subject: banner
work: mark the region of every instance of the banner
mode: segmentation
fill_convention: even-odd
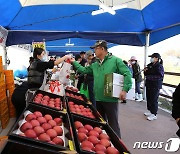
[[[41,48],[45,50],[46,52],[46,47],[45,42],[32,42],[32,46],[34,51],[34,48]]]
[[[0,45],[5,46],[6,44],[7,34],[8,36],[8,30],[7,30],[1,26],[0,27]]]

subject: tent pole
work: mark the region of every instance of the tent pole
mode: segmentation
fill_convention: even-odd
[[[3,46],[4,54],[4,58],[5,62],[4,69],[7,70],[7,50],[6,46]]]
[[[150,32],[146,32],[146,41],[144,53],[144,69],[147,65],[147,56],[149,45],[150,36]],[[144,100],[148,100],[146,98],[146,92],[145,81],[145,77],[144,75],[144,79],[143,90],[143,94]]]

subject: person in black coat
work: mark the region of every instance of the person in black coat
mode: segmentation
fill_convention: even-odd
[[[145,80],[146,92],[147,102],[147,106],[148,112],[145,112],[144,115],[147,116],[147,120],[151,120],[149,121],[155,120],[157,119],[158,103],[159,92],[162,87],[163,80],[164,76],[164,69],[162,64],[163,62],[159,53],[154,53],[148,57],[151,57],[151,60],[150,58],[151,63],[147,65],[147,66],[144,70],[144,74],[146,79]]]
[[[54,60],[45,61],[46,55],[45,51],[43,50],[45,49],[39,48],[35,48],[33,53],[33,57],[34,59],[30,66],[29,65],[28,80],[28,84],[29,88],[38,88],[36,89],[40,88],[43,83],[45,71],[48,69],[51,69],[55,66],[53,65],[57,65],[59,64],[65,60],[69,58],[70,60],[71,56],[72,55],[65,55],[65,56],[54,61]]]
[[[140,101],[139,102],[143,100],[143,97],[140,89],[140,85],[142,81],[142,77],[139,64],[138,63],[137,58],[134,56],[132,56],[130,60],[130,62],[133,72],[133,77],[135,80],[135,97],[136,101]]]
[[[172,105],[173,103],[172,110],[172,117],[176,120],[177,124],[179,127],[179,129],[176,134],[180,137],[180,84],[179,84],[176,89],[174,93],[173,94]]]

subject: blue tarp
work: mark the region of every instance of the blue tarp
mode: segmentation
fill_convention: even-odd
[[[26,1],[22,0],[0,0],[0,8],[1,12],[0,17],[0,25],[9,30],[9,33],[7,41],[7,45],[30,43],[33,41],[40,41],[44,40],[49,41],[70,38],[80,38],[92,40],[104,39],[112,43],[125,45],[144,46],[145,44],[145,36],[146,32],[150,32],[150,45],[152,45],[163,40],[176,35],[180,33],[180,13],[179,9],[180,5],[180,0],[121,0],[123,1],[115,0],[105,0],[107,6],[117,6],[123,4],[127,4],[126,8],[117,10],[115,15],[105,13],[94,16],[91,15],[91,11],[99,9],[98,4],[101,2],[97,0],[88,0],[84,1],[80,0],[72,1],[74,0],[63,0],[59,1],[53,0],[46,1],[40,0],[30,0]]]

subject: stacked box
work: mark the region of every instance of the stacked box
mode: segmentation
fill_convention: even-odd
[[[0,72],[2,72],[3,71],[3,67],[2,56],[0,56]]]
[[[0,116],[1,123],[2,129],[5,129],[7,126],[9,122],[9,112],[8,107]]]
[[[11,98],[15,88],[14,81],[13,70],[4,70],[5,77],[6,87],[8,99],[9,114],[10,117],[16,117],[16,111],[14,105],[12,103]]]

